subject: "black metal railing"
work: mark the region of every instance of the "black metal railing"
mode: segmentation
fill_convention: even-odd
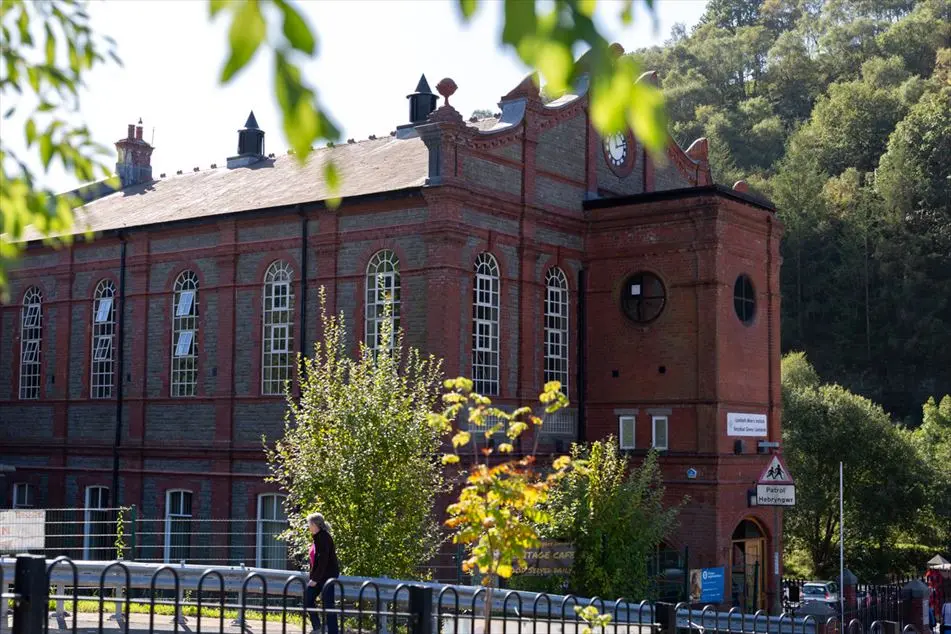
[[[926,634],[909,625],[902,628],[899,622],[877,621],[866,625],[854,619],[843,627],[838,618],[821,619],[814,616],[743,614],[737,607],[725,613],[710,606],[699,609],[683,604],[617,601],[471,587],[344,577],[330,581],[319,602],[308,591],[306,574],[290,571],[122,562],[76,562],[64,556],[51,561],[37,555],[21,555],[14,560],[0,561],[0,631],[7,626],[6,606],[12,604],[12,634],[44,634],[54,627],[76,634],[117,630],[123,634],[142,631],[247,632],[292,632],[333,634],[581,634],[586,626],[577,611],[589,605],[612,617],[609,624],[595,629],[596,634],[789,634]]]

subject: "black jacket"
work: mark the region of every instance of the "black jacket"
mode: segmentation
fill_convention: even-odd
[[[315,582],[318,588],[322,588],[328,580],[340,576],[340,568],[332,536],[325,530],[321,530],[313,536],[315,548],[315,558],[309,574],[310,580]]]

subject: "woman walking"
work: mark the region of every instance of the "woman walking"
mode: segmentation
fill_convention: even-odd
[[[317,596],[321,597],[323,608],[327,613],[327,634],[338,634],[338,619],[334,610],[334,585],[327,581],[339,577],[340,569],[329,524],[319,512],[307,516],[308,527],[313,539],[309,553],[311,567],[305,598],[305,608],[315,609]],[[309,615],[313,630],[318,633],[322,630],[318,611],[311,611]]]

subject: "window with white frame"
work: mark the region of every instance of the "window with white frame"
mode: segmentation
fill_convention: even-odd
[[[482,395],[499,395],[499,356],[500,277],[498,263],[491,254],[484,252],[476,258],[473,295],[472,366],[474,390]]]
[[[619,417],[619,448],[623,450],[630,450],[635,448],[636,443],[635,439],[636,419],[634,415],[623,415]]]
[[[292,286],[292,269],[286,261],[274,261],[269,267],[264,278],[262,313],[263,326],[262,347],[262,395],[283,395],[286,383],[290,379],[294,357],[293,352],[293,314],[294,300]]]
[[[286,542],[278,538],[288,526],[284,505],[287,496],[276,494],[263,494],[258,497],[257,518],[257,534],[256,565],[263,568],[280,569],[286,568],[288,559]]]
[[[198,277],[193,271],[183,271],[176,280],[174,288],[172,330],[171,387],[171,397],[187,396],[194,396],[197,392],[198,367],[197,344],[198,322]]]
[[[42,295],[37,287],[30,287],[24,295],[21,313],[21,345],[19,387],[19,398],[25,400],[39,399],[42,378],[41,365],[42,323]]]
[[[548,270],[546,278],[545,317],[545,341],[544,382],[559,381],[562,387],[561,392],[568,394],[569,361],[568,346],[568,322],[569,318],[568,283],[564,273],[558,266]]]
[[[185,490],[168,490],[166,494],[166,516],[164,558],[165,562],[177,562],[189,559],[192,530],[192,492]]]
[[[659,450],[668,450],[668,417],[665,415],[656,415],[652,417],[652,448]]]
[[[373,255],[368,264],[366,274],[365,333],[365,342],[368,347],[375,350],[383,346],[383,325],[387,318],[386,313],[388,304],[390,312],[391,339],[387,344],[392,347],[394,334],[399,327],[400,307],[400,284],[399,261],[395,253],[389,250],[382,250]]]
[[[13,502],[12,506],[14,509],[23,508],[33,508],[36,502],[35,487],[28,483],[18,482],[13,485]]]
[[[111,560],[115,553],[114,536],[112,532],[113,523],[109,521],[107,509],[109,505],[109,489],[104,486],[88,486],[85,492],[84,523],[83,545],[84,559],[89,560]]]
[[[90,397],[96,399],[107,399],[113,396],[114,379],[115,304],[115,284],[110,280],[101,280],[97,286],[93,301],[91,352],[91,370]]]

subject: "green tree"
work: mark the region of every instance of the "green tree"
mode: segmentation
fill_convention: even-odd
[[[679,507],[664,506],[665,490],[656,452],[650,452],[639,467],[631,468],[628,458],[620,453],[616,440],[612,437],[604,441],[596,441],[587,445],[574,445],[571,458],[576,466],[553,490],[547,507],[552,519],[551,525],[544,528],[544,535],[573,544],[575,555],[568,586],[570,592],[582,596],[597,596],[607,599],[648,596],[651,580],[648,575],[648,561],[651,554],[675,526]]]
[[[926,541],[936,550],[948,551],[951,547],[951,395],[946,395],[938,402],[931,396],[923,406],[923,423],[914,433],[913,437],[926,464],[931,475],[927,480],[927,494],[931,503],[925,511],[922,521]]]
[[[37,152],[44,170],[57,163],[83,183],[109,177],[111,171],[101,163],[109,150],[93,142],[91,132],[84,126],[70,122],[66,115],[79,109],[79,92],[88,71],[111,60],[118,62],[113,40],[95,35],[82,3],[69,0],[30,2],[23,0],[0,0],[0,102],[5,122],[17,115],[24,119],[24,134],[28,151]],[[4,133],[0,138],[0,300],[6,293],[6,266],[23,248],[18,241],[28,226],[33,226],[53,244],[68,242],[73,220],[72,209],[81,202],[76,195],[59,195],[37,183],[37,176],[26,163],[27,156],[17,156],[9,146],[9,124],[4,124]]]
[[[380,340],[394,345],[375,351],[362,344],[357,359],[347,356],[347,332],[343,318],[325,314],[321,292],[323,336],[311,357],[302,359],[299,398],[288,394],[288,411],[284,435],[268,453],[271,480],[288,493],[286,507],[292,528],[284,535],[298,552],[304,552],[310,537],[303,531],[307,513],[321,511],[332,524],[343,569],[349,575],[418,578],[420,566],[428,562],[442,541],[434,512],[435,498],[445,488],[439,459],[440,431],[430,424],[429,413],[437,401],[441,363],[431,356],[425,357],[415,348],[404,349],[401,331],[394,334],[387,320]]]
[[[32,115],[24,126],[29,145],[36,143],[45,170],[56,156],[80,183],[87,183],[98,173],[109,174],[102,160],[105,150],[92,144],[87,129],[63,123],[64,97],[75,98],[86,71],[105,59],[90,27],[83,0],[0,0],[0,23],[2,27],[0,93],[4,103],[21,104],[19,97],[28,86],[38,101],[37,112],[49,114],[53,121],[42,131]],[[506,0],[501,43],[515,51],[521,60],[538,71],[549,93],[562,94],[585,72],[590,76],[591,118],[598,131],[608,134],[630,126],[654,156],[662,157],[666,144],[666,118],[662,94],[648,82],[635,82],[641,71],[636,61],[628,57],[620,59],[594,20],[595,2],[519,0]],[[301,72],[298,60],[317,56],[317,35],[290,0],[207,0],[211,18],[229,15],[228,46],[220,77],[222,85],[234,81],[257,55],[270,54],[274,78],[273,92],[281,110],[283,129],[299,161],[305,162],[313,146],[320,140],[336,141],[340,133],[318,98],[318,91]],[[43,236],[68,236],[73,226],[72,209],[80,203],[79,197],[58,197],[35,186],[35,177],[21,157],[13,157],[5,146],[0,145],[2,169],[0,214],[0,294],[6,291],[6,266],[23,249],[24,230],[32,224]],[[462,17],[469,21],[478,9],[479,0],[457,0]],[[333,162],[326,162],[324,176],[333,192],[341,177]],[[620,3],[620,20],[627,25],[633,18],[633,0]],[[589,48],[583,67],[574,63],[574,52],[579,48]],[[42,23],[45,34],[42,51],[32,38]],[[644,0],[650,9],[654,0]]]
[[[915,522],[920,509],[926,502],[923,487],[924,467],[908,434],[895,424],[878,405],[837,385],[822,384],[802,353],[785,355],[782,365],[783,387],[783,433],[784,453],[797,480],[797,505],[786,512],[784,525],[787,549],[806,551],[812,574],[829,576],[835,569],[839,531],[838,477],[839,461],[844,462],[845,495],[846,557],[849,567],[861,577],[872,579],[891,572],[903,573],[907,570],[891,568],[898,557],[900,539]]]

